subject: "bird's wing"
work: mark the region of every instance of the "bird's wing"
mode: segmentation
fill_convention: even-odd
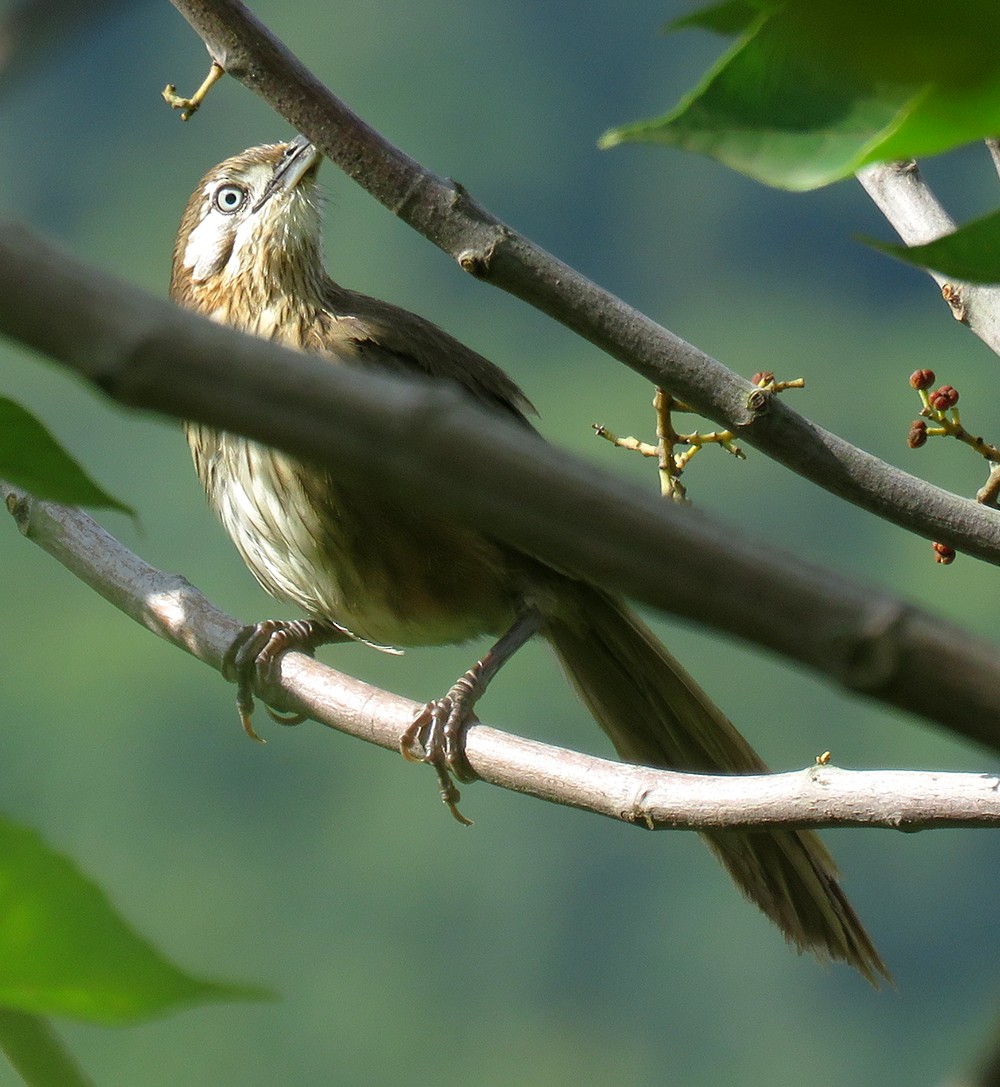
[[[501,411],[527,427],[531,426],[526,416],[535,413],[534,407],[516,384],[504,371],[432,323],[404,309],[331,284],[326,297],[326,314],[320,346],[403,375],[417,375],[455,382],[482,404]]]

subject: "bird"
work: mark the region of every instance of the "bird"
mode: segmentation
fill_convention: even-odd
[[[290,645],[312,650],[320,642],[353,639],[384,647],[455,644],[490,635],[497,642],[443,697],[427,704],[403,739],[403,754],[435,765],[445,800],[457,815],[455,779],[472,778],[462,753],[461,732],[490,679],[520,645],[537,634],[549,642],[580,699],[624,761],[693,773],[764,774],[768,769],[756,751],[624,600],[480,532],[338,480],[335,467],[314,465],[236,434],[191,421],[185,428],[196,471],[210,502],[246,564],[267,594],[304,612],[307,618],[250,624],[233,648],[240,712],[250,735],[252,671],[263,674]],[[322,155],[308,137],[251,147],[207,171],[187,202],[174,244],[170,293],[176,304],[248,333],[344,365],[450,385],[540,442],[527,397],[503,370],[429,321],[397,306],[339,285],[326,271],[322,239],[323,197],[317,178]],[[772,920],[796,949],[850,964],[875,986],[890,979],[886,966],[844,892],[832,857],[815,833],[795,830],[752,831],[710,830],[702,835],[742,892]]]

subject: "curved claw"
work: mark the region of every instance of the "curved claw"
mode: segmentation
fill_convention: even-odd
[[[442,801],[448,808],[454,819],[464,826],[470,826],[474,825],[473,821],[462,814],[458,807],[458,803],[461,798],[461,794],[447,770],[435,764],[434,768],[438,778],[439,788]]]
[[[244,730],[250,738],[260,743],[267,742],[253,729],[254,695],[255,686],[266,699],[270,690],[276,690],[280,680],[280,658],[288,650],[295,649],[311,654],[317,646],[326,642],[342,640],[346,636],[341,628],[320,620],[266,620],[242,628],[227,651],[222,663],[222,676],[237,683],[237,708]],[[268,711],[274,720],[285,726],[297,725],[307,718],[301,714],[279,715],[268,706]],[[272,697],[276,700],[280,697],[276,692]]]
[[[277,711],[272,707],[266,706],[267,714],[278,724],[288,727],[295,726],[304,722],[307,718],[306,714],[298,713],[293,713],[283,714]]]
[[[248,737],[255,742],[266,745],[266,740],[257,733],[252,724],[252,718],[254,710],[254,701],[251,688],[247,682],[239,681],[237,693],[237,711],[243,728]]]
[[[471,710],[457,694],[457,685],[443,698],[431,701],[422,708],[401,738],[400,751],[406,760],[427,763],[434,768],[438,781],[441,798],[455,819],[463,825],[472,825],[472,821],[463,815],[457,806],[462,796],[454,781],[472,782],[477,777],[465,758],[462,740],[465,726],[472,718]]]

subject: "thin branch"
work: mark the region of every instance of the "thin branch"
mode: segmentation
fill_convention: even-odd
[[[826,764],[788,773],[745,777],[720,777],[655,770],[587,756],[474,724],[467,732],[467,755],[481,780],[545,800],[587,810],[652,829],[878,827],[910,831],[942,827],[1000,827],[1000,777],[990,774],[895,771],[846,771]],[[38,501],[6,483],[0,489],[22,533],[135,621],[216,669],[240,627],[238,621],[215,608],[201,592],[176,575],[165,575],[134,555],[81,510]],[[281,708],[304,714],[321,724],[396,751],[419,705],[368,685],[293,651],[282,658],[280,684],[286,698]]]
[[[677,397],[736,436],[829,491],[900,526],[992,562],[1000,561],[996,545],[998,526],[994,513],[927,485],[827,432],[547,253],[476,203],[462,186],[431,173],[386,140],[338,99],[238,0],[170,0],[204,41],[213,59],[317,144],[327,157],[397,215],[454,258],[464,270],[527,301]]]
[[[778,652],[854,691],[910,711],[1000,750],[1000,652],[995,645],[889,595],[749,539],[740,531],[641,490],[556,449],[441,383],[405,379],[328,361],[249,336],[168,304],[79,262],[21,228],[0,228],[0,329],[78,370],[118,401],[229,429],[330,468],[341,481],[446,520],[461,521],[569,573]],[[966,504],[1000,536],[1000,519],[973,501]]]
[[[916,163],[889,163],[870,166],[859,172],[858,180],[906,245],[911,246],[924,244],[955,231],[955,223],[938,201],[922,177]],[[927,273],[939,284],[944,299],[955,318],[963,322],[995,353],[1000,354],[1000,288],[952,280],[932,270]]]

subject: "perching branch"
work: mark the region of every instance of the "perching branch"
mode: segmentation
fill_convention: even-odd
[[[749,829],[872,826],[910,831],[941,827],[992,827],[1000,825],[1000,778],[990,774],[889,771],[849,771],[818,764],[801,771],[763,776],[731,777],[688,774],[632,766],[568,751],[475,724],[468,729],[466,750],[470,764],[483,781],[543,799],[648,827],[699,830],[711,828]],[[216,669],[241,625],[219,610],[183,578],[153,569],[116,540],[83,511],[36,500],[6,483],[0,489],[22,533],[135,621]],[[305,714],[320,723],[384,747],[396,750],[419,705],[365,684],[292,651],[281,661],[281,687],[288,699],[282,707]]]
[[[147,408],[243,434],[334,470],[340,480],[447,520],[459,521],[589,581],[781,653],[843,686],[926,718],[1000,750],[1000,651],[997,646],[886,593],[848,580],[634,486],[560,451],[466,398],[447,384],[384,375],[283,348],[178,308],[77,261],[24,229],[0,227],[0,331],[72,367],[126,406]],[[1000,519],[970,501],[972,509],[988,515],[999,538]]]
[[[211,57],[318,145],[327,157],[389,209],[454,258],[464,270],[529,302],[728,430],[734,431],[739,442],[754,446],[825,489],[904,528],[995,563],[1000,562],[996,541],[1000,527],[995,513],[933,487],[889,465],[810,422],[774,397],[769,397],[718,362],[553,257],[477,204],[461,185],[432,174],[386,140],[339,100],[238,0],[170,0],[206,43]]]

